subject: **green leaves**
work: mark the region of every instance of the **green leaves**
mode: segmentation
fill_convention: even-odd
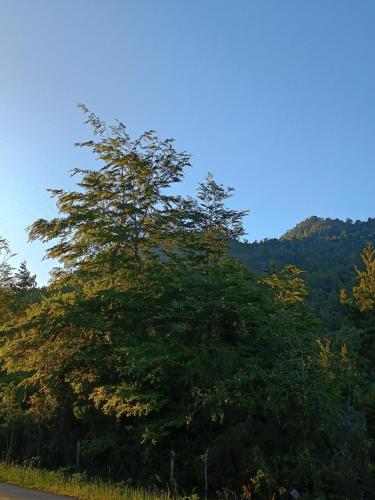
[[[170,450],[176,450],[176,467],[183,487],[192,488],[200,482],[201,455],[205,457],[213,490],[229,488],[238,491],[242,488],[255,498],[278,491],[284,494],[296,477],[305,493],[318,491],[315,483],[323,478],[321,463],[327,463],[342,444],[342,409],[356,384],[356,369],[349,350],[321,337],[319,325],[304,304],[308,292],[300,269],[291,264],[260,279],[227,253],[229,244],[244,234],[243,217],[248,213],[226,206],[234,190],[220,185],[210,173],[199,186],[195,198],[170,193],[183,178],[190,156],[175,150],[172,139],[160,140],[152,130],[133,140],[121,121],[110,127],[81,104],[95,137],[77,146],[88,148],[101,162],[98,170],[74,169],[78,185],[74,191],[50,190],[57,203],[58,215],[50,220],[40,218],[29,228],[29,238],[51,243],[46,256],[60,259],[61,268],[52,274],[50,285],[41,293],[32,295],[36,282],[23,263],[15,278],[18,295],[29,294],[21,308],[5,302],[8,313],[1,329],[0,350],[4,384],[0,386],[0,435],[9,440],[20,414],[37,429],[35,442],[28,437],[33,457],[37,455],[47,464],[71,464],[76,452],[76,440],[84,443],[83,465],[90,474],[107,473],[110,468],[120,478],[132,476],[135,480],[150,482],[168,473]],[[16,287],[7,285],[7,276],[15,281],[8,262],[9,248],[3,240],[0,246],[4,254],[2,291],[13,293]],[[369,274],[358,270],[360,291],[352,292],[368,306]],[[370,270],[374,254],[365,253],[365,264]],[[16,443],[19,457],[25,452],[20,440]]]
[[[363,251],[361,255],[362,260],[365,270],[363,270],[356,268],[359,284],[353,288],[353,296],[355,303],[359,310],[363,313],[375,312],[375,250],[370,242]]]
[[[137,140],[131,140],[122,123],[108,128],[100,119],[83,107],[88,116],[87,122],[92,125],[95,134],[99,136],[99,141],[90,141],[78,145],[91,149],[93,153],[99,157],[103,165],[99,170],[75,169],[73,174],[82,177],[78,183],[79,191],[65,192],[58,189],[49,191],[57,200],[57,207],[61,215],[49,221],[40,218],[30,227],[29,236],[31,240],[39,239],[43,241],[60,240],[47,251],[47,257],[58,258],[65,267],[75,271],[88,268],[93,269],[97,266],[107,266],[108,272],[112,272],[121,265],[124,258],[132,257],[138,268],[146,253],[162,244],[167,231],[172,229],[173,224],[170,217],[175,198],[167,192],[173,183],[182,181],[184,168],[189,164],[189,154],[176,152],[170,139],[160,141],[153,131],[144,132]]]
[[[287,265],[279,272],[270,272],[268,276],[261,281],[270,287],[273,292],[275,302],[284,307],[292,307],[295,305],[303,303],[308,293],[307,288],[303,280],[300,276],[303,272],[303,271],[292,265]]]

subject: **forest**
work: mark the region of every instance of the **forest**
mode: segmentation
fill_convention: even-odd
[[[190,197],[177,194],[190,160],[189,153],[176,151],[173,140],[162,140],[151,130],[133,140],[122,121],[109,126],[82,105],[93,138],[76,146],[87,149],[99,160],[97,169],[73,169],[76,190],[49,189],[49,193],[56,201],[57,215],[49,220],[39,218],[28,229],[28,238],[47,243],[46,258],[58,260],[47,286],[40,287],[24,261],[18,270],[13,268],[11,242],[0,239],[0,450],[4,460],[101,478],[170,491],[172,496],[195,492],[203,498],[299,499],[375,499],[375,249],[375,219],[354,222],[311,217],[277,239],[246,243],[243,220],[248,211],[231,209],[227,202],[235,192],[208,174]]]

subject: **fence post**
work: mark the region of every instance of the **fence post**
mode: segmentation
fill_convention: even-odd
[[[205,499],[207,500],[208,496],[208,472],[207,468],[208,458],[208,454],[209,450],[207,449],[206,453],[205,464]]]
[[[175,499],[176,498],[177,486],[175,479],[175,451],[171,449],[170,471],[170,481],[169,479],[170,489],[172,494],[172,498]]]
[[[207,500],[208,496],[208,470],[207,466],[209,450],[208,448],[206,451],[201,457],[203,463],[204,469],[204,495],[205,500]]]
[[[173,481],[174,479],[175,460],[175,451],[173,450],[171,450],[171,454],[170,469],[170,481]]]
[[[78,439],[76,446],[76,471],[79,472],[80,466],[80,442]]]

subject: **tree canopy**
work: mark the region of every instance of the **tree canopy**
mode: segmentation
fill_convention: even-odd
[[[61,266],[53,272],[49,285],[41,290],[24,262],[16,272],[10,264],[12,253],[7,242],[1,239],[0,286],[1,321],[0,440],[4,456],[15,461],[36,457],[42,466],[75,469],[77,448],[82,455],[78,464],[85,473],[117,480],[128,479],[149,486],[167,487],[171,480],[169,464],[171,451],[176,460],[174,478],[180,491],[205,491],[201,460],[207,465],[209,497],[289,498],[292,491],[304,498],[358,498],[373,491],[372,435],[365,424],[373,422],[371,401],[365,400],[361,387],[371,386],[369,369],[361,369],[364,352],[347,334],[329,333],[305,302],[309,294],[304,271],[291,262],[256,274],[233,255],[233,248],[240,248],[247,211],[229,208],[226,203],[235,191],[218,183],[211,173],[199,184],[195,195],[184,197],[176,190],[190,164],[190,154],[176,151],[172,139],[162,140],[151,130],[132,140],[123,122],[110,127],[82,105],[94,138],[77,146],[87,148],[101,161],[97,169],[74,169],[77,185],[71,192],[53,188],[50,193],[56,199],[57,215],[50,220],[39,218],[29,229],[29,239],[48,243],[47,258],[57,258]],[[360,317],[373,309],[373,250],[369,245],[362,254],[365,270],[357,269],[357,281],[349,295]],[[348,313],[352,333],[365,328]]]

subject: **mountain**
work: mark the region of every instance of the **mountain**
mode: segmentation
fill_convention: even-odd
[[[366,221],[341,220],[311,216],[288,231],[278,239],[266,239],[260,242],[248,243],[233,242],[231,252],[256,273],[260,273],[273,266],[280,267],[289,264],[293,264],[305,271],[305,278],[310,290],[309,302],[322,321],[324,326],[330,329],[338,328],[342,322],[343,308],[339,301],[339,293],[342,288],[350,288],[355,281],[355,266],[360,264],[360,253],[368,242],[375,243],[375,218],[370,218]]]

